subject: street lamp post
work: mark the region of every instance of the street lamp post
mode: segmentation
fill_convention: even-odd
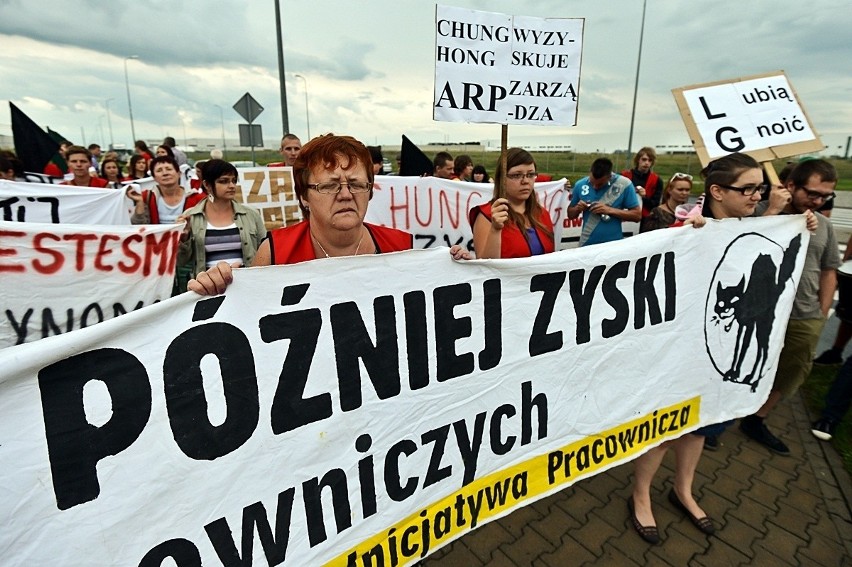
[[[134,122],[132,111],[132,106],[129,85],[127,65],[127,61],[131,59],[138,59],[138,55],[133,55],[124,58],[124,69],[127,95],[129,115],[131,125],[132,137],[134,145],[136,141]]]
[[[305,100],[306,121],[307,135],[309,141],[311,139],[310,132],[309,112],[308,101],[308,91],[306,78],[299,74],[297,74],[294,76],[300,79],[304,82]]]
[[[645,18],[646,10],[647,0],[643,0],[643,7],[640,31],[639,46],[637,60],[636,72],[633,97],[629,134],[628,145],[626,156],[628,167],[632,154],[632,146],[636,108],[641,60],[642,54],[642,47],[644,35]]]
[[[280,4],[279,0],[275,0],[275,19],[277,35],[278,64],[280,91],[282,120],[282,134],[290,133],[287,103],[285,78],[283,46]]]
[[[223,158],[226,159],[226,149],[225,132],[224,125],[223,110],[221,106],[217,104],[213,104],[219,109],[220,115],[221,128],[223,147]]]
[[[112,128],[111,123],[111,119],[109,105],[110,101],[114,100],[114,98],[107,99],[105,104],[109,129],[110,139],[109,149],[112,150],[114,149],[114,141]]]

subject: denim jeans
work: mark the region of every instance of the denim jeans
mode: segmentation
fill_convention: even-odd
[[[822,413],[823,417],[836,423],[840,422],[852,403],[852,356],[849,356],[841,367],[835,379],[827,393],[825,406]]]

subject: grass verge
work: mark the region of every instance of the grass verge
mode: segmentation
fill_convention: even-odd
[[[836,376],[840,365],[826,366],[819,366],[815,365],[809,378],[802,387],[802,391],[805,402],[812,416],[818,417],[821,412],[826,394]],[[849,412],[840,424],[830,443],[835,447],[842,457],[846,471],[852,476],[852,422]]]

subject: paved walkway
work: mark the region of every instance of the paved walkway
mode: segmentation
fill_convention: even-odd
[[[832,445],[816,440],[810,433],[810,420],[800,396],[779,405],[766,423],[791,448],[791,456],[778,456],[742,435],[735,424],[721,436],[720,450],[704,453],[697,472],[694,489],[697,500],[716,523],[717,533],[709,538],[700,532],[665,498],[673,476],[673,455],[669,452],[651,490],[663,542],[655,546],[645,544],[629,524],[626,500],[630,495],[633,467],[630,463],[578,483],[558,493],[482,527],[435,553],[422,564],[426,566],[507,566],[566,567],[576,565],[625,566],[641,565],[682,566],[852,566],[852,483]]]

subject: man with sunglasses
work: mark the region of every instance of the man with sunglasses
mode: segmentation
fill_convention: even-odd
[[[838,247],[833,228],[828,219],[815,212],[826,202],[834,198],[837,176],[834,166],[825,160],[816,159],[803,162],[797,165],[787,178],[785,187],[791,197],[781,214],[800,214],[812,210],[817,216],[819,221],[816,231],[811,235],[805,260],[805,264],[797,290],[772,390],[767,401],[755,414],[742,418],[740,429],[749,437],[779,454],[789,454],[789,447],[767,429],[764,420],[781,399],[789,397],[794,394],[810,373],[817,343],[832,303],[837,281],[835,269],[840,265]]]

